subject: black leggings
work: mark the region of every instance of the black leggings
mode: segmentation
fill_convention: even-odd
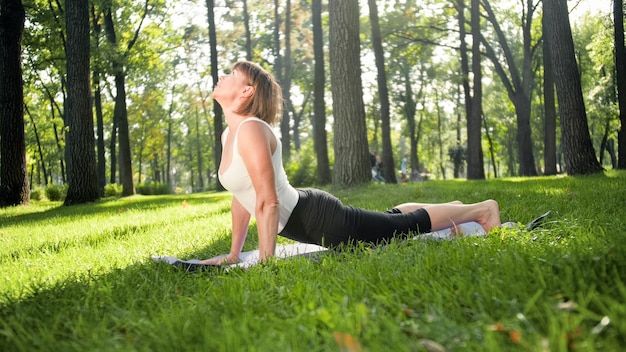
[[[405,237],[410,233],[425,233],[431,231],[431,222],[428,213],[423,208],[410,213],[402,213],[397,209],[393,209],[383,212],[372,211],[344,205],[338,198],[324,191],[316,189],[298,189],[299,195],[299,200],[286,225],[280,235],[299,242],[311,243],[327,247],[334,247],[344,244],[349,244],[356,241],[376,244],[387,241],[395,237]]]

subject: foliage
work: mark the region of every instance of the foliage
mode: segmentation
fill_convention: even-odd
[[[172,193],[169,185],[165,183],[153,182],[148,182],[146,183],[138,184],[136,187],[137,194],[146,195],[161,195],[168,194]]]
[[[47,199],[51,201],[60,201],[64,200],[66,195],[67,189],[67,185],[50,184],[45,187],[45,194]]]
[[[37,186],[32,189],[31,190],[30,195],[30,199],[32,200],[39,201],[44,200],[45,194],[45,189],[41,187]]]
[[[317,164],[315,159],[315,155],[313,151],[314,146],[313,145],[312,140],[309,140],[302,149],[296,153],[292,153],[292,158],[285,166],[286,173],[291,184],[296,187],[310,186],[316,184],[316,170]]]
[[[104,196],[107,197],[117,197],[121,196],[122,192],[122,185],[118,184],[107,184],[104,189]]]
[[[332,190],[345,203],[380,211],[409,200],[436,202],[458,199],[470,202],[492,197],[500,202],[503,220],[528,221],[547,210],[554,211],[541,230],[496,230],[488,237],[471,237],[450,241],[396,241],[383,248],[355,247],[353,251],[334,252],[311,261],[303,258],[274,262],[244,271],[187,273],[149,260],[151,255],[174,255],[186,258],[202,258],[229,251],[230,197],[227,193],[132,197],[102,200],[91,204],[63,208],[59,202],[34,202],[29,206],[0,209],[0,269],[3,273],[0,295],[0,349],[8,351],[48,350],[53,351],[235,350],[398,351],[421,350],[436,343],[448,350],[513,351],[558,350],[621,350],[626,332],[626,277],[623,211],[625,172],[588,177],[514,178],[484,181],[430,181],[419,184],[388,185],[372,184],[353,189]],[[257,248],[256,231],[253,226],[244,250]]]

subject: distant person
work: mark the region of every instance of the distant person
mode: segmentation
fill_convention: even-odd
[[[260,251],[258,258],[262,261],[275,255],[277,234],[296,241],[332,247],[359,241],[370,243],[380,243],[395,237],[446,229],[465,222],[476,221],[487,231],[501,225],[498,204],[493,200],[465,205],[458,202],[437,204],[403,203],[386,212],[377,212],[343,205],[339,199],[324,191],[317,189],[296,189],[289,184],[282,162],[281,142],[271,125],[276,122],[281,113],[280,109],[283,104],[280,86],[272,75],[255,63],[243,61],[235,64],[230,74],[221,77],[212,94],[223,109],[227,124],[221,139],[223,148],[218,174],[220,181],[233,195],[231,208],[232,222],[232,238],[230,254],[208,259],[201,262],[207,264],[224,264],[237,262],[246,238],[251,217],[256,218]]]
[[[380,158],[376,152],[370,152],[370,160],[372,176],[372,179],[377,182],[385,182],[385,180],[381,173],[381,167],[382,161],[381,163]]]
[[[401,182],[406,183],[408,179],[408,170],[407,172],[408,164],[408,153],[405,153],[401,161],[401,166],[400,170],[401,176]]]

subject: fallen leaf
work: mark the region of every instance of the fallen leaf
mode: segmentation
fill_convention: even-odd
[[[520,344],[521,342],[521,332],[520,332],[516,330],[512,330],[508,332],[509,334],[509,336],[512,342],[516,344]]]
[[[565,311],[572,311],[576,308],[576,304],[574,301],[568,300],[570,301],[562,301],[558,303],[558,308]]]
[[[494,324],[490,326],[489,325],[489,330],[494,331],[506,331],[506,329],[504,325],[502,323],[498,322]]]
[[[361,352],[362,350],[359,342],[351,335],[347,333],[334,332],[333,336],[340,349],[340,351],[345,352]]]
[[[445,352],[446,350],[442,345],[434,341],[427,339],[420,339],[419,342],[424,348],[427,352]]]

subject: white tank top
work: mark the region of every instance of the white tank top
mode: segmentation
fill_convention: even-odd
[[[262,120],[256,117],[254,118],[248,118],[242,121],[235,133],[233,144],[232,160],[229,168],[221,174],[218,171],[218,176],[221,183],[242,205],[252,216],[255,216],[256,198],[256,194],[250,176],[237,147],[238,131],[240,126],[249,121],[257,121],[263,124],[272,131],[276,140],[276,148],[272,156],[272,163],[274,168],[276,187],[279,203],[279,217],[278,234],[283,230],[290,216],[298,201],[299,197],[297,190],[289,184],[282,162],[282,144],[276,133],[269,124]],[[224,132],[223,137],[229,133],[228,126]],[[225,139],[222,137],[222,145],[224,146]]]

